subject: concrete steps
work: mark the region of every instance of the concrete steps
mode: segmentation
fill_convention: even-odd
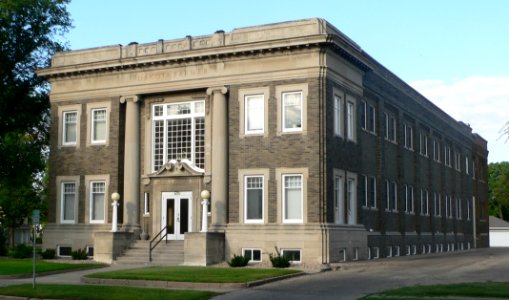
[[[184,241],[169,241],[166,243],[162,240],[152,252],[152,262],[149,261],[149,241],[141,240],[136,240],[124,253],[115,260],[115,264],[135,264],[168,265],[181,265],[184,261]]]

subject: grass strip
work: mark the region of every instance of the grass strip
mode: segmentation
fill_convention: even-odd
[[[32,259],[0,259],[0,275],[13,275],[30,274],[32,273],[33,263]],[[103,264],[89,263],[60,263],[44,261],[40,261],[38,260],[36,264],[36,269],[37,273],[41,273],[60,270],[65,270],[87,268],[94,268],[103,267]]]
[[[505,282],[477,282],[475,283],[466,283],[442,285],[434,285],[424,286],[420,285],[411,287],[407,287],[386,291],[373,295],[368,296],[362,299],[366,300],[371,299],[380,299],[381,296],[384,299],[390,299],[390,296],[403,297],[406,299],[411,299],[409,297],[444,297],[455,296],[487,298],[509,298],[509,283]]]
[[[117,271],[96,273],[88,275],[86,277],[106,279],[152,280],[161,281],[190,282],[217,283],[243,283],[302,272],[298,270],[284,269],[239,268],[196,267],[179,266],[171,267],[150,267]]]
[[[98,300],[132,300],[149,299],[153,300],[164,299],[171,299],[176,300],[180,299],[193,300],[209,299],[219,294],[218,293],[203,291],[174,290],[147,288],[140,288],[120,286],[72,285],[44,284],[38,284],[34,290],[31,285],[23,285],[0,287],[0,295],[14,296],[32,298],[57,299]]]

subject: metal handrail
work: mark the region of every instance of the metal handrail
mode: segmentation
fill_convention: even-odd
[[[162,228],[160,232],[155,235],[150,242],[149,251],[149,262],[153,261],[152,260],[152,250],[162,241],[165,236],[166,238],[166,232],[168,225],[163,228]],[[153,247],[152,244],[158,237],[159,239],[155,244]],[[165,234],[163,236],[162,234],[164,230]],[[167,238],[165,242],[167,245]]]

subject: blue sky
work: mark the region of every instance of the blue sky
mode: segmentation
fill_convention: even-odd
[[[72,49],[78,49],[119,44],[125,45],[134,41],[141,43],[151,42],[161,39],[175,39],[190,35],[201,35],[210,34],[219,29],[230,31],[234,28],[313,17],[324,18],[352,39],[373,57],[456,119],[471,124],[474,130],[488,140],[490,153],[489,162],[509,161],[509,145],[500,134],[500,130],[509,119],[509,16],[509,1],[499,0],[486,1],[456,0],[441,1],[433,0],[420,1],[386,0],[324,0],[304,1],[271,0],[244,1],[238,0],[194,1],[146,0],[142,1],[126,0],[73,0],[69,7],[74,26],[66,36]]]

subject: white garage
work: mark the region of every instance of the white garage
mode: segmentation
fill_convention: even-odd
[[[503,220],[493,216],[489,216],[489,223],[490,243],[490,247],[509,247],[509,223]]]

